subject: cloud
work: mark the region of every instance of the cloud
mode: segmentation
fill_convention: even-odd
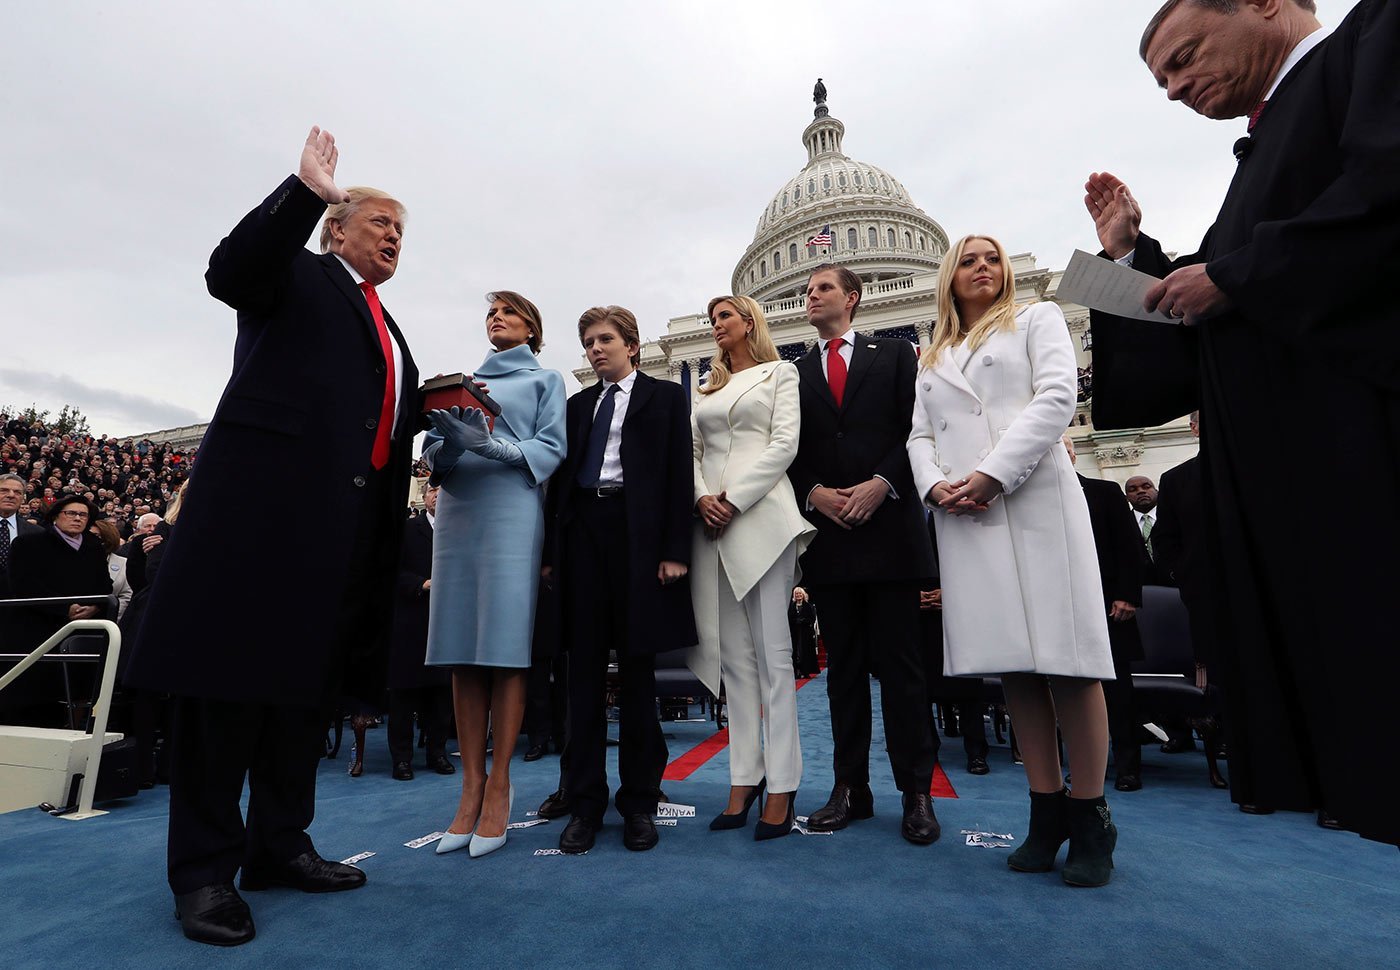
[[[58,411],[65,403],[75,406],[88,417],[94,433],[114,433],[115,424],[133,430],[160,430],[199,423],[202,419],[195,411],[166,401],[128,391],[92,386],[65,374],[0,367],[0,402],[20,409],[34,402],[42,410]]]

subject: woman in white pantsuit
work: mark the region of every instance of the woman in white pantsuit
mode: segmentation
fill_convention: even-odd
[[[1062,842],[1071,842],[1063,879],[1072,885],[1101,885],[1108,882],[1116,833],[1102,795],[1108,749],[1107,717],[1100,680],[1114,678],[1094,539],[1086,501],[1061,437],[1075,412],[1077,371],[1071,339],[1061,310],[1050,302],[1016,308],[1013,270],[1002,246],[990,237],[968,236],[950,248],[939,275],[937,324],[916,378],[916,402],[908,448],[916,486],[935,517],[942,578],[945,671],[953,676],[1000,675],[1030,783],[1032,808],[1029,836],[1008,861],[1013,870],[1050,871]],[[1072,794],[1065,792],[1057,745],[1057,722],[1068,751],[1074,785]]]
[[[729,807],[711,823],[711,829],[739,828],[746,824],[749,809],[767,786],[755,839],[785,836],[792,828],[794,796],[802,774],[791,641],[787,623],[787,605],[796,581],[797,561],[816,530],[801,514],[786,471],[796,453],[800,426],[799,378],[793,364],[780,361],[759,305],[747,297],[723,296],[710,301],[709,308],[718,354],[692,412],[696,506],[699,517],[690,574],[699,644],[690,651],[689,666],[716,696],[723,678],[727,695],[731,789]]]

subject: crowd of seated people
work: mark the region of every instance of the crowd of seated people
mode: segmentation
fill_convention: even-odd
[[[23,416],[0,412],[3,439],[0,443],[0,474],[15,474],[26,482],[22,516],[33,523],[42,522],[48,509],[65,493],[77,493],[90,501],[101,515],[115,522],[123,539],[128,538],[142,514],[162,515],[182,482],[186,479],[196,453],[177,450],[169,442],[157,443],[148,438],[133,440],[60,431],[41,420],[29,421]]]

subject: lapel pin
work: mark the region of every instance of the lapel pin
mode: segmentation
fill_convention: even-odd
[[[877,346],[872,343],[867,345],[868,349],[877,349]]]

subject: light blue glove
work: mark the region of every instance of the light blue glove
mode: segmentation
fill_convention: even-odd
[[[523,453],[514,443],[493,437],[489,430],[485,414],[477,408],[464,409],[454,406],[449,410],[432,410],[427,415],[433,427],[444,439],[435,461],[435,466],[446,469],[454,465],[464,452],[470,451],[484,458],[515,466],[523,465],[525,461]]]

